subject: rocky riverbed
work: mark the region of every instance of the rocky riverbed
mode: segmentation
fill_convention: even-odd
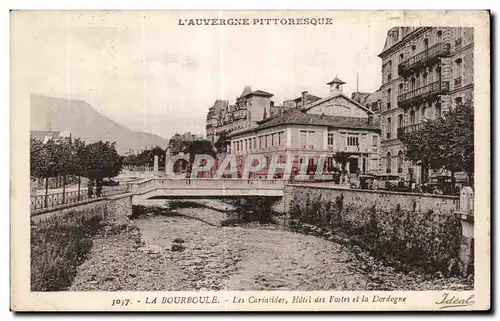
[[[191,217],[179,216],[140,217],[132,222],[131,227],[115,235],[102,234],[95,238],[92,248],[87,259],[79,268],[71,289],[75,291],[147,291],[164,290],[168,291],[211,290],[416,290],[465,289],[470,287],[466,280],[435,275],[396,272],[357,250],[313,236],[291,232],[272,224],[261,225],[256,223],[249,223],[238,226],[226,227],[215,226]],[[224,216],[215,217],[212,205],[210,210],[197,208],[184,208],[179,212],[197,211],[193,217],[199,216],[202,210],[205,215],[214,214],[214,221]]]

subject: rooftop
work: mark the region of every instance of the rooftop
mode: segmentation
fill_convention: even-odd
[[[281,114],[267,119],[263,121],[258,122],[258,126],[255,126],[237,131],[233,132],[230,136],[235,136],[246,132],[257,131],[282,125],[301,125],[326,126],[335,128],[356,129],[364,129],[380,131],[380,126],[379,121],[372,118],[363,118],[339,116],[333,116],[310,114],[294,109],[288,109]]]
[[[345,84],[347,83],[343,81],[338,78],[338,76],[336,76],[333,80],[327,83],[328,85],[335,84]]]

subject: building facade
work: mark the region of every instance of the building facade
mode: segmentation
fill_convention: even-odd
[[[375,120],[371,111],[343,94],[342,89],[343,82],[337,78],[328,84],[331,88],[329,97],[315,100],[301,108],[289,108],[281,114],[259,122],[255,125],[241,130],[235,131],[229,135],[231,142],[231,152],[236,155],[240,170],[246,154],[262,154],[266,159],[266,169],[256,176],[266,176],[268,167],[274,154],[280,164],[291,161],[293,170],[301,169],[304,156],[308,156],[308,166],[313,168],[318,165],[320,156],[326,157],[325,168],[330,169],[341,166],[334,160],[334,155],[338,152],[344,152],[348,154],[349,158],[346,164],[346,170],[351,173],[364,172],[378,173],[379,169],[380,137],[380,124]]]
[[[69,143],[71,140],[71,133],[68,131],[57,131],[47,130],[49,131],[43,130],[33,130],[31,131],[30,132],[30,137],[35,139],[40,140],[45,144],[46,143],[50,140],[54,140],[56,142],[64,142]]]
[[[274,106],[271,100],[273,94],[260,90],[253,91],[249,86],[246,86],[241,95],[237,97],[234,105],[230,105],[227,100],[216,100],[213,106],[210,107],[207,116],[206,122],[207,139],[215,144],[219,139],[236,130],[245,128],[254,124],[258,121],[265,119],[271,115],[271,106]]]
[[[388,33],[383,50],[379,55],[382,60],[382,83],[380,91],[382,97],[379,112],[381,122],[382,144],[382,166],[385,173],[395,174],[421,183],[427,180],[429,173],[419,166],[404,159],[404,147],[399,137],[404,133],[420,130],[423,122],[441,117],[448,111],[458,104],[466,101],[473,100],[473,48],[474,44],[473,33],[473,28],[449,27],[394,27]]]

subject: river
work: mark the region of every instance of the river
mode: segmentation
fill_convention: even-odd
[[[93,240],[93,246],[86,260],[79,268],[71,290],[136,291],[245,290],[337,290],[445,289],[462,289],[466,286],[455,279],[433,278],[412,274],[395,273],[391,267],[383,267],[367,272],[366,264],[356,252],[345,246],[313,236],[295,233],[273,224],[248,223],[238,226],[222,227],[184,216],[150,216],[133,220],[136,228],[123,231],[118,234],[101,235]],[[183,215],[191,211],[195,216],[216,214],[215,209],[183,208]]]

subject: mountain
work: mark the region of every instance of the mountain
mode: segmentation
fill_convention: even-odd
[[[129,149],[136,150],[144,149],[146,145],[160,146],[163,148],[168,145],[168,140],[155,134],[133,131],[115,122],[96,111],[91,105],[84,101],[51,97],[39,95],[31,95],[31,130],[41,130],[70,131],[73,137],[82,139],[90,143],[101,140],[106,141],[116,142],[117,151],[122,154],[128,152]]]

